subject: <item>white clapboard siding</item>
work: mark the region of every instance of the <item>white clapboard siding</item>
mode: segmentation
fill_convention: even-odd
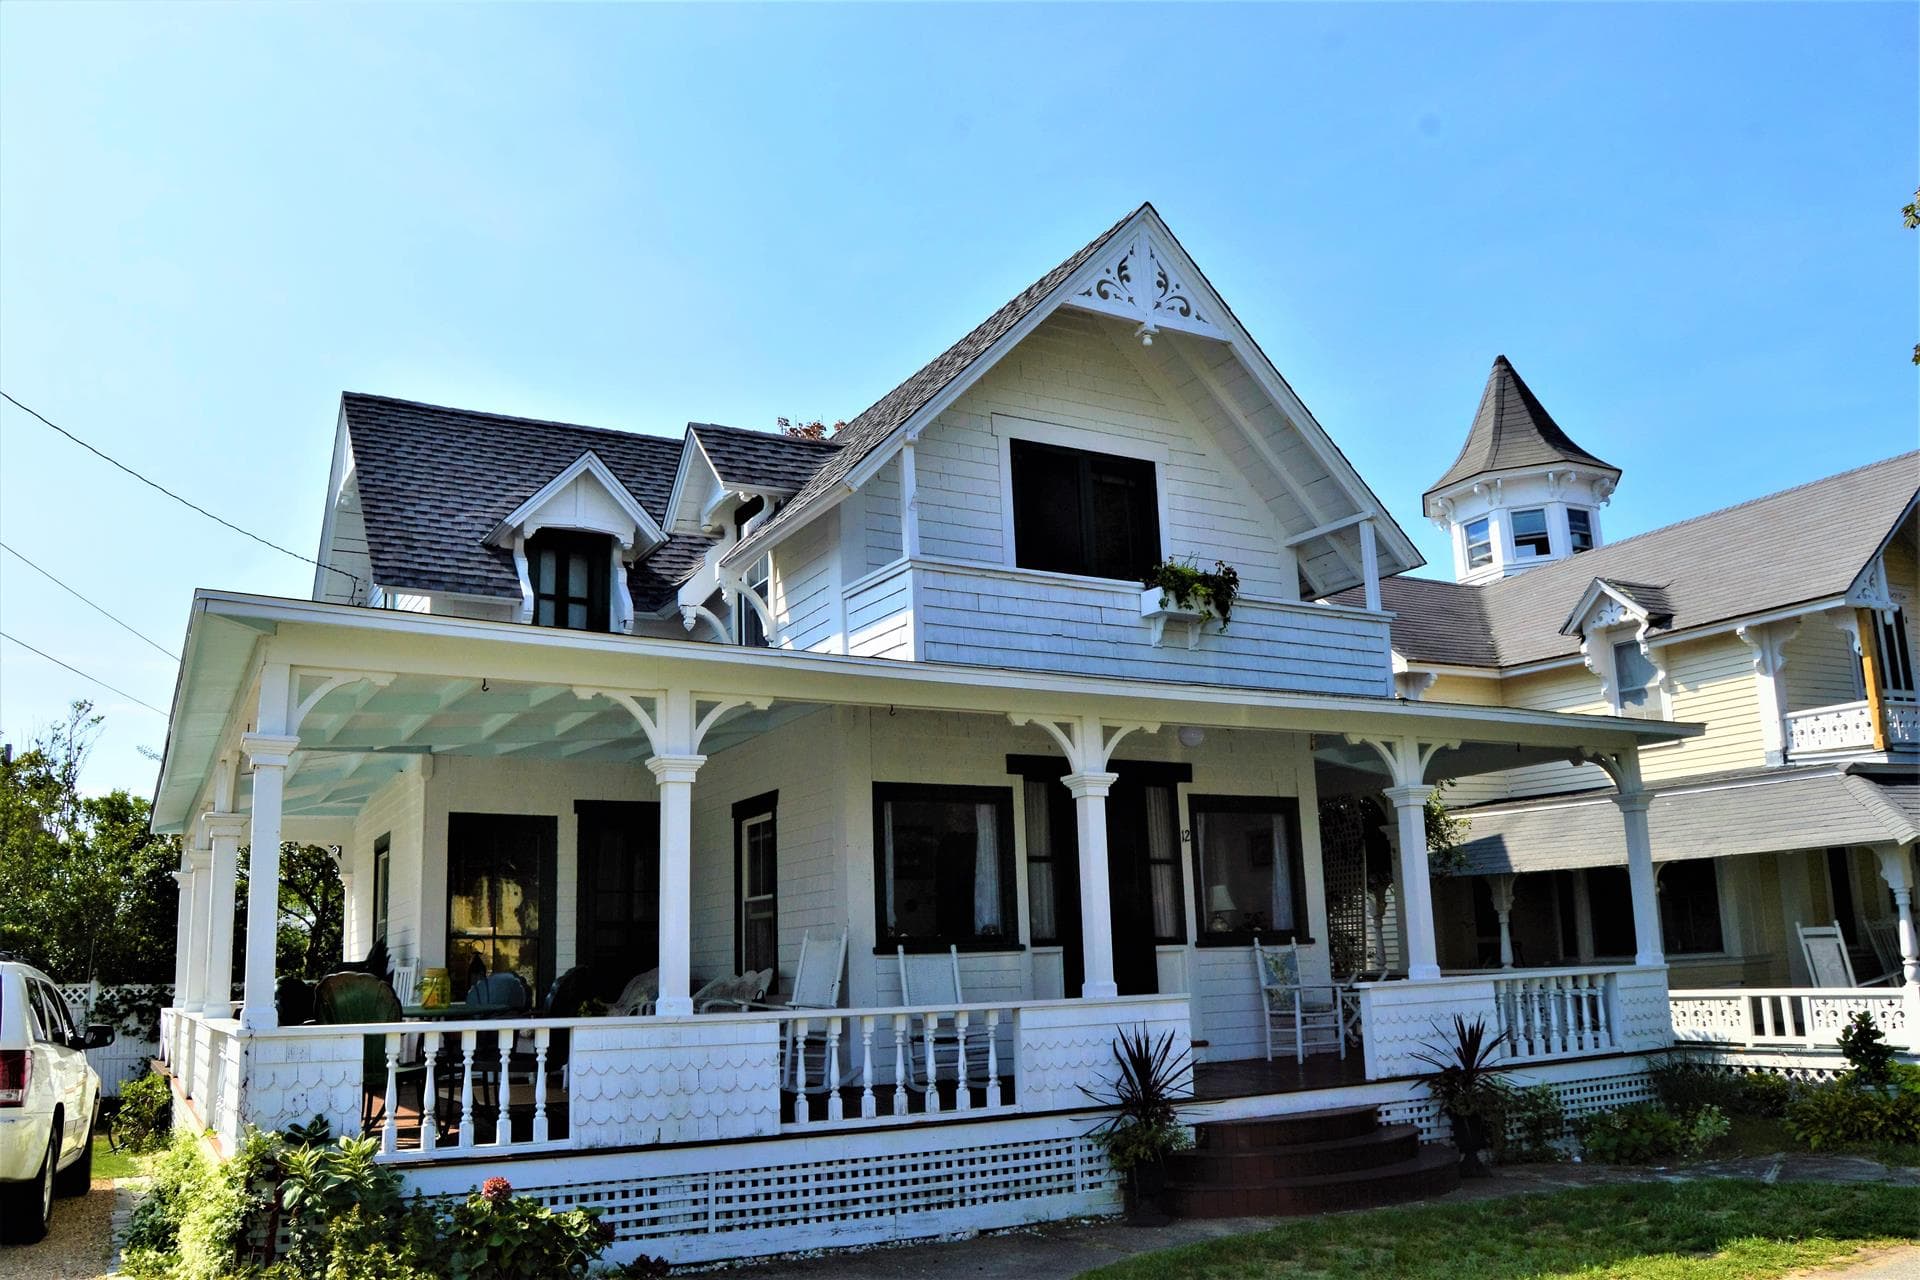
[[[912,653],[911,575],[907,562],[896,560],[892,566],[851,585],[846,594],[846,612],[849,635],[848,652],[855,656],[911,659]]]
[[[1163,645],[1153,645],[1149,624],[1140,617],[1140,589],[1127,585],[983,567],[917,565],[918,599],[915,623],[926,660],[1242,687],[1381,696],[1389,692],[1388,638],[1386,620],[1311,605],[1249,601],[1237,603],[1228,630],[1208,622],[1196,647],[1187,648],[1184,626],[1169,626]]]
[[[1785,648],[1785,665],[1780,669],[1786,685],[1786,710],[1793,711],[1851,702],[1864,697],[1860,660],[1852,652],[1850,638],[1838,628],[1817,617],[1805,621],[1798,632]]]
[[[356,476],[350,472],[343,480],[333,515],[331,541],[324,559],[341,573],[319,573],[318,599],[332,603],[362,603],[356,594],[372,581],[370,554],[363,511],[359,497]],[[358,579],[358,584],[342,574],[349,574]]]
[[[775,550],[770,605],[782,647],[803,650],[823,650],[833,647],[838,631],[836,591],[833,562],[838,550],[835,535],[838,521],[830,515],[807,526]]]

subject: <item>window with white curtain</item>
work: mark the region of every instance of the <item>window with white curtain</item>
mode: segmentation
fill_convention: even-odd
[[[1196,854],[1198,941],[1203,945],[1244,945],[1257,935],[1263,942],[1310,941],[1305,905],[1297,800],[1282,797],[1190,796],[1189,803]]]
[[[879,945],[889,950],[898,945],[939,949],[952,945],[982,949],[1011,949],[1018,946],[1012,827],[1012,794],[1009,789],[888,783],[875,785],[876,931]]]
[[[1023,785],[1024,817],[1027,836],[1027,868],[1030,939],[1036,946],[1059,942],[1057,850],[1053,846],[1052,812],[1053,792],[1060,784],[1043,779],[1027,779]],[[1076,851],[1066,850],[1066,856],[1073,856]]]
[[[1165,785],[1150,785],[1143,788],[1147,841],[1147,855],[1155,942],[1176,943],[1185,940],[1181,917],[1179,852],[1173,788]]]

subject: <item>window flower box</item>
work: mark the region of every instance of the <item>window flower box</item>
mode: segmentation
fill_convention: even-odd
[[[1199,571],[1196,566],[1169,559],[1156,566],[1146,575],[1141,596],[1141,617],[1151,624],[1153,645],[1162,646],[1169,621],[1186,626],[1188,649],[1196,648],[1203,624],[1210,619],[1217,620],[1222,631],[1227,627],[1239,582],[1237,571],[1218,561],[1214,572]]]
[[[1157,647],[1164,645],[1165,631],[1169,623],[1184,626],[1187,632],[1187,648],[1196,648],[1203,623],[1221,616],[1210,604],[1203,605],[1197,602],[1186,604],[1176,603],[1169,592],[1159,587],[1148,587],[1141,591],[1141,617],[1151,625],[1151,641]]]

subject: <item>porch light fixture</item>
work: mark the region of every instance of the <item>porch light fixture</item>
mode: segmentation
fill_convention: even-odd
[[[1191,749],[1199,747],[1205,740],[1205,730],[1197,726],[1182,726],[1176,733],[1181,746]]]

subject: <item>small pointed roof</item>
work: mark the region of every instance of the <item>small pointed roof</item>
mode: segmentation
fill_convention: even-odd
[[[1618,478],[1619,470],[1580,447],[1555,422],[1503,353],[1496,357],[1465,444],[1448,471],[1422,495],[1426,498],[1481,474],[1501,472],[1565,462],[1600,468]]]

